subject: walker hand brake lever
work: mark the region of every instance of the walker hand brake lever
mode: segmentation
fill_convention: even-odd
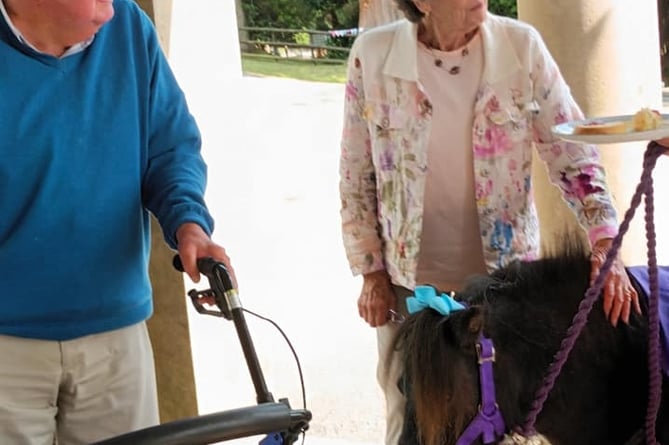
[[[188,292],[193,305],[198,313],[223,317],[229,320],[233,319],[229,310],[240,307],[238,296],[227,269],[223,263],[217,261],[210,257],[206,257],[197,259],[198,271],[207,277],[211,288],[206,290],[200,291],[193,289]],[[219,311],[206,309],[201,302],[204,299],[212,300],[218,306]],[[184,269],[179,255],[175,255],[173,259],[173,266],[177,270],[184,273]]]

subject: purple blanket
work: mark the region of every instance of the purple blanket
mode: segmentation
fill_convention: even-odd
[[[669,377],[669,266],[658,266],[659,296],[660,339],[662,363],[662,368],[666,376]],[[634,266],[628,268],[628,272],[632,275],[643,289],[646,295],[650,298],[650,291],[649,272],[647,266]]]

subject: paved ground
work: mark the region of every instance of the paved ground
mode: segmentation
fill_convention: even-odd
[[[214,238],[227,248],[237,273],[243,306],[272,319],[284,330],[299,357],[304,375],[307,404],[314,416],[306,443],[316,445],[351,445],[382,442],[383,406],[375,381],[375,333],[358,318],[356,306],[359,282],[350,275],[344,255],[339,231],[338,160],[344,85],[246,77],[226,87],[222,98],[188,92],[193,112],[200,121],[206,146],[205,153],[210,169],[208,200],[218,224]],[[255,396],[232,322],[200,315],[192,311],[190,319],[199,405],[202,413],[255,404]],[[299,377],[295,360],[281,334],[268,323],[246,316],[269,388],[276,398],[288,397],[294,407],[302,406]],[[258,443],[258,438],[232,441],[238,443]]]

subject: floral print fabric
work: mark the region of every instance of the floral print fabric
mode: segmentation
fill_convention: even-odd
[[[555,139],[550,130],[553,125],[583,117],[558,69],[537,32],[531,27],[515,20],[490,15],[481,28],[484,51],[483,80],[474,103],[473,144],[475,191],[484,257],[489,271],[516,259],[534,259],[539,253],[539,226],[532,193],[531,170],[534,149],[545,164],[551,180],[559,189],[592,241],[615,235],[617,228],[616,216],[596,149],[591,146],[568,143]],[[353,274],[360,274],[387,269],[394,283],[410,288],[414,288],[422,224],[424,183],[427,169],[427,144],[432,121],[432,104],[421,88],[416,72],[416,26],[407,21],[400,21],[388,26],[372,29],[360,35],[353,46],[349,62],[340,163],[341,216],[344,245]]]

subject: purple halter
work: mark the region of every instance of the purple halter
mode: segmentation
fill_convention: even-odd
[[[492,340],[482,335],[481,335],[476,346],[479,368],[480,400],[479,408],[477,414],[462,434],[455,445],[471,445],[477,438],[482,437],[483,443],[488,444],[497,443],[505,432],[506,428],[504,420],[496,402],[493,372],[493,363],[495,360],[495,350]]]
[[[484,444],[496,443],[505,432],[506,428],[504,420],[496,402],[493,372],[493,364],[495,360],[495,352],[492,340],[481,334],[476,345],[479,368],[480,398],[479,409],[477,414],[457,441],[456,445],[469,445],[482,435]],[[427,308],[433,309],[445,316],[455,311],[463,310],[467,307],[466,303],[454,300],[455,292],[437,295],[435,287],[429,286],[416,286],[413,296],[406,299],[408,313],[414,313]]]
[[[493,373],[493,363],[495,359],[495,352],[492,340],[481,334],[476,345],[479,368],[480,400],[478,413],[465,430],[455,445],[470,445],[481,435],[485,444],[496,443],[506,430],[505,423],[495,399],[495,389]],[[467,305],[463,302],[459,302],[454,299],[455,292],[437,295],[435,287],[429,286],[416,286],[413,296],[406,299],[408,313],[414,313],[429,307],[445,316],[453,312],[465,309]]]

